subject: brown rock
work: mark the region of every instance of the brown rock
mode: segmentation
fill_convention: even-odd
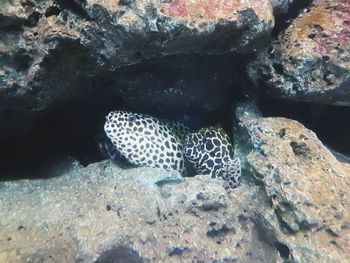
[[[338,161],[332,154],[317,138],[315,134],[296,121],[283,118],[263,118],[255,115],[245,106],[240,105],[238,112],[245,113],[240,119],[241,135],[247,137],[252,147],[246,157],[246,167],[264,186],[265,193],[272,207],[259,206],[262,223],[269,236],[286,246],[289,250],[290,258],[302,262],[347,262],[350,258],[347,248],[350,244],[349,240],[350,228],[350,164]]]
[[[350,105],[350,34],[349,25],[350,3],[346,0],[337,1],[333,0],[317,0],[297,18],[292,23],[285,32],[281,33],[278,40],[276,40],[266,54],[260,57],[260,61],[252,67],[252,77],[256,80],[260,78],[259,74],[262,74],[268,80],[264,82],[269,86],[267,92],[294,100],[309,101],[334,105]]]
[[[213,0],[215,1],[203,0],[196,1],[174,0],[176,1],[171,1],[169,6],[166,10],[166,13],[172,16],[176,17],[180,17],[184,19],[201,19],[210,20],[223,19],[232,20],[237,19],[237,14],[241,11],[250,8],[254,10],[259,10],[257,16],[262,20],[271,20],[271,16],[269,3],[265,1],[245,1],[235,2],[227,0],[223,1]]]

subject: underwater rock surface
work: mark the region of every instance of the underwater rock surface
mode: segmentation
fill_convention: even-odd
[[[108,258],[125,262],[184,262],[193,260],[204,261],[213,260],[229,262],[274,262],[278,257],[278,251],[264,239],[259,225],[255,224],[256,218],[254,211],[260,198],[258,192],[260,187],[249,187],[245,186],[229,191],[225,190],[222,185],[223,181],[213,179],[208,176],[198,176],[194,178],[183,178],[151,168],[142,168],[123,170],[108,161],[92,164],[85,168],[77,167],[65,175],[47,180],[26,180],[15,182],[0,183],[0,262],[34,262],[50,260],[57,262],[109,262]]]
[[[294,100],[321,103],[333,105],[350,105],[350,18],[350,2],[346,0],[334,1],[336,0],[317,0],[298,17],[292,23],[285,32],[282,32],[279,37],[272,45],[265,54],[261,55],[259,61],[253,63],[250,68],[250,73],[253,79],[257,82],[261,81],[266,84],[266,91],[270,96],[271,94]]]
[[[105,1],[67,1],[63,0],[51,1],[4,1],[0,7],[0,114],[2,121],[0,127],[0,135],[5,134],[18,133],[27,128],[38,115],[50,107],[69,100],[86,95],[93,91],[104,91],[108,83],[107,79],[113,78],[116,69],[138,63],[147,59],[164,57],[171,55],[198,54],[213,55],[231,53],[247,54],[255,52],[267,43],[274,21],[270,1],[251,0],[238,3],[230,1],[199,1],[195,2],[181,1]],[[113,86],[115,93],[124,87]],[[132,82],[123,89],[133,88]],[[154,93],[147,97],[154,97]]]
[[[258,207],[261,224],[271,237],[288,248],[289,258],[296,262],[347,262],[350,258],[350,254],[346,248],[350,245],[349,237],[350,233],[350,163],[338,161],[326,147],[319,141],[314,133],[295,121],[284,118],[263,118],[254,113],[255,108],[250,104],[241,104],[236,111],[239,121],[239,133],[241,137],[248,141],[250,146],[242,150],[241,154],[246,154],[246,168],[249,172],[251,179],[257,182],[263,186],[264,195],[270,205]]]

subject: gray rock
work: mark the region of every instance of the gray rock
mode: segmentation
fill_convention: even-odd
[[[181,183],[156,185],[158,181],[166,178],[170,175],[157,169],[143,168],[123,170],[108,161],[89,165],[84,168],[79,167],[64,175],[46,180],[27,180],[0,183],[0,243],[0,262],[34,262],[51,260],[57,262],[108,262],[112,259],[116,262],[154,262],[214,261],[221,262],[232,262],[236,259],[240,262],[275,262],[278,258],[277,250],[261,239],[262,228],[256,224],[257,220],[254,211],[260,201],[259,187],[248,187],[244,186],[228,191],[221,186],[222,181],[205,176],[186,178]]]

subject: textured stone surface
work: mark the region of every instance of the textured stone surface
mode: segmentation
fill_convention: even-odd
[[[101,162],[84,168],[74,167],[71,172],[60,177],[47,180],[37,180],[0,183],[0,262],[37,262],[41,261],[64,262],[109,262],[107,258],[127,262],[163,262],[213,261],[226,262],[274,262],[279,258],[277,250],[264,239],[261,228],[255,221],[254,207],[259,200],[259,187],[250,187],[244,186],[227,192],[221,185],[222,181],[217,181],[206,176],[199,176],[192,178],[171,180],[166,183],[158,181],[172,175],[153,169],[142,168],[123,170],[108,162]]]
[[[337,1],[333,0],[317,0],[295,20],[293,22],[286,31],[281,33],[278,40],[276,40],[266,54],[262,55],[259,62],[255,63],[251,69],[251,76],[256,80],[263,78],[269,93],[276,94],[283,97],[296,100],[309,101],[334,105],[350,105],[350,25],[350,3],[346,0]]]
[[[86,11],[96,23],[90,23],[93,30],[89,27],[84,27],[82,40],[97,53],[99,61],[103,64],[107,61],[112,62],[114,67],[137,62],[142,59],[173,54],[193,53],[198,54],[215,54],[226,53],[230,51],[251,52],[258,40],[271,29],[273,18],[269,1],[258,1],[254,0],[242,2],[234,5],[232,1],[202,1],[173,1],[169,3],[160,1],[141,1],[119,2],[115,5],[115,1],[89,1],[85,7]],[[243,29],[249,24],[249,30],[238,33],[239,28]],[[101,16],[105,17],[100,21],[96,21]],[[98,39],[95,33],[99,32]]]
[[[347,262],[350,258],[347,248],[350,244],[349,236],[350,232],[350,163],[340,162],[332,154],[317,138],[315,134],[296,121],[283,118],[263,118],[254,113],[254,107],[241,104],[237,111],[240,117],[239,128],[241,139],[245,137],[247,150],[242,151],[246,154],[246,168],[252,175],[251,179],[256,180],[262,184],[265,194],[271,206],[259,206],[262,224],[270,237],[283,244],[289,248],[289,258],[297,262]]]
[[[43,111],[62,102],[89,94],[93,91],[104,92],[108,89],[114,94],[134,88],[132,81],[123,86],[108,82],[116,74],[115,70],[147,59],[165,57],[171,55],[198,54],[203,55],[225,54],[230,52],[247,54],[255,52],[266,44],[273,25],[272,9],[268,0],[261,1],[253,0],[233,4],[233,1],[152,1],[148,0],[140,1],[67,1],[63,0],[51,1],[2,1],[0,8],[0,113],[3,120],[0,126],[0,134],[12,134],[26,128]],[[174,95],[184,99],[189,98],[181,94],[181,90]],[[147,93],[149,98],[156,97],[157,93]],[[128,101],[129,97],[122,93],[124,99]]]

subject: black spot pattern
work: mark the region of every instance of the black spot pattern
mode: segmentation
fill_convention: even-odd
[[[188,133],[189,129],[177,122],[172,122],[162,121],[150,116],[146,115],[122,111],[112,111],[106,118],[104,129],[106,133],[116,148],[123,156],[127,158],[130,163],[140,166],[146,166],[168,170],[173,169],[183,173],[185,169],[184,164],[184,157],[182,149],[182,139],[185,135],[179,136],[183,131]]]
[[[198,173],[206,174],[210,174],[213,178],[220,177],[228,181],[230,187],[233,188],[239,185],[241,174],[241,169],[240,160],[237,158],[233,160],[233,148],[227,135],[223,129],[218,127],[202,128],[197,132],[189,134],[185,137],[184,146],[184,154],[187,160],[194,165],[195,168]]]

